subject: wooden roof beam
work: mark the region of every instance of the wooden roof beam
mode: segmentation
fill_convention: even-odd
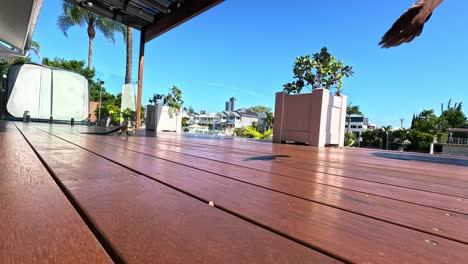
[[[145,34],[145,43],[176,27],[194,17],[202,13],[220,3],[225,0],[184,0],[180,7],[167,14],[162,14],[158,15],[154,21],[154,23],[144,28]]]

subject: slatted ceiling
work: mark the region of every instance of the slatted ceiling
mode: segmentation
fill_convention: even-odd
[[[160,12],[158,9],[150,5],[145,2],[136,0],[137,1],[133,1],[128,5],[134,6],[144,13],[146,13],[154,17],[156,14]],[[165,7],[166,9],[168,8],[166,7]]]
[[[145,29],[145,37],[144,41],[146,42],[179,25],[197,15],[207,10],[224,0],[65,0],[86,9],[106,17],[139,30]],[[85,2],[89,2],[92,5],[82,4]]]

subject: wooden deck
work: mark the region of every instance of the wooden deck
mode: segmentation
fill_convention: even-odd
[[[74,127],[62,125],[11,123],[0,121],[0,166],[0,204],[3,212],[0,218],[0,263],[25,262],[76,262],[97,263],[108,262],[151,263],[320,263],[337,262],[360,263],[466,263],[468,256],[468,159],[360,149],[320,149],[304,146],[273,144],[249,140],[226,138],[185,137],[161,133],[156,137],[124,137],[81,134]]]

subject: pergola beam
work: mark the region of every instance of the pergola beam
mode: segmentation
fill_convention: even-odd
[[[160,14],[155,18],[154,23],[144,28],[145,34],[145,42],[148,42],[166,32],[174,28],[190,19],[224,1],[225,0],[185,0],[181,6],[170,13],[166,14]]]

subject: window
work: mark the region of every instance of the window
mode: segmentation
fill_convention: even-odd
[[[362,125],[360,125],[357,127],[361,129],[362,127]]]
[[[357,128],[356,125],[351,125],[351,128]]]

